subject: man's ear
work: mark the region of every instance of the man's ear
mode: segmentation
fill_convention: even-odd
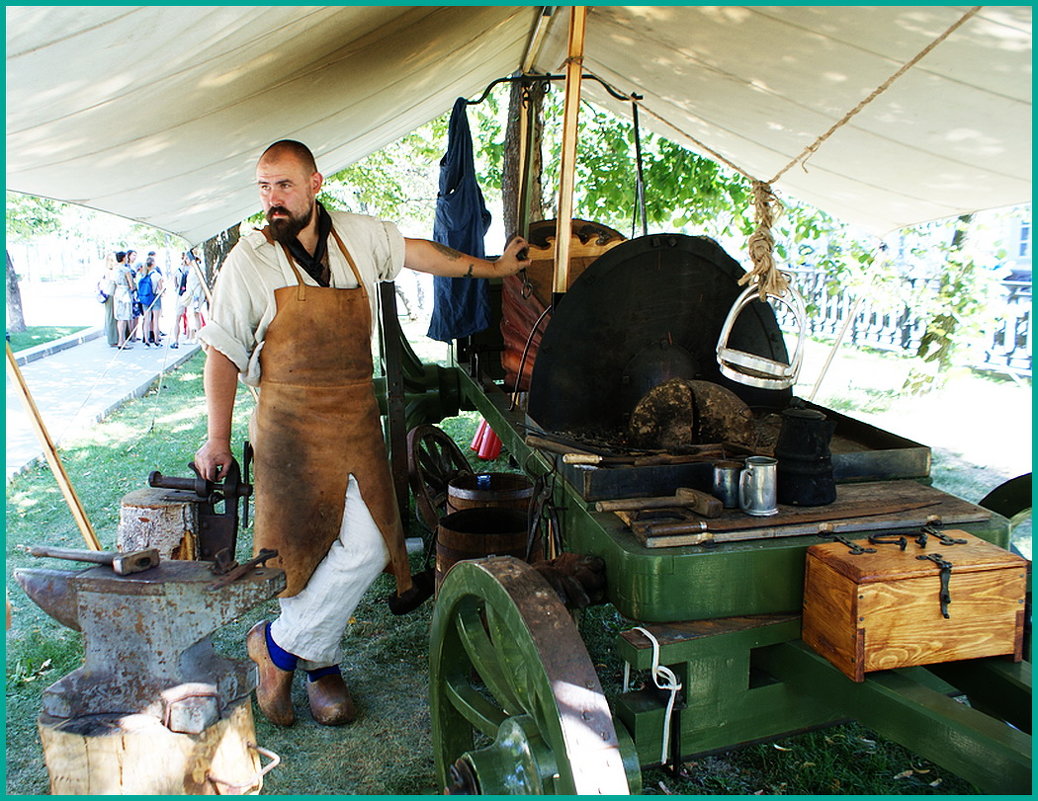
[[[316,195],[320,190],[323,184],[323,175],[320,173],[315,171],[311,177],[311,188],[314,195]]]

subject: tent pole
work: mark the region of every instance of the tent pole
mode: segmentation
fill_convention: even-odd
[[[100,543],[65,470],[36,405],[33,400],[8,343],[6,349],[8,366],[15,378],[23,400],[29,412],[31,421],[43,447],[44,453],[80,531],[89,549],[98,551],[102,550]]]
[[[535,27],[527,46],[521,65],[521,74],[530,72],[539,52],[548,28],[548,24],[551,20],[556,8],[555,6],[544,6],[539,13]]]
[[[554,256],[553,301],[568,290],[570,238],[572,229],[573,199],[578,119],[584,49],[585,28],[587,8],[582,6],[571,7],[568,55],[566,66],[565,97],[560,174],[560,184]]]

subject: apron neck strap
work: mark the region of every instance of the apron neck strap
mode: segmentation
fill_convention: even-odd
[[[264,226],[261,230],[269,244],[277,246],[279,244],[284,252],[290,266],[296,276],[298,289],[296,297],[300,300],[305,300],[305,284],[293,258],[287,247],[282,243],[277,243],[270,231],[268,226]],[[333,226],[330,233],[334,238],[336,243],[349,265],[364,296],[368,295],[359,270],[355,261]]]
[[[359,270],[352,256],[333,226],[331,230],[331,233],[335,240],[337,245],[351,268],[359,286],[366,296],[366,289]]]
[[[296,265],[295,261],[287,247],[282,243],[278,243],[273,237],[268,226],[264,226],[261,230],[268,242],[276,247],[280,244],[281,249],[282,249],[291,268],[297,279],[297,300],[301,301],[305,301],[306,289],[306,285]]]

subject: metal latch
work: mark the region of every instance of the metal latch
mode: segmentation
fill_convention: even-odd
[[[898,545],[901,551],[905,551],[907,546],[907,539],[903,536],[891,534],[877,534],[868,536],[868,540],[870,544],[894,544]]]
[[[841,535],[823,532],[819,532],[817,536],[823,539],[830,541],[839,542],[848,547],[850,555],[858,555],[878,552],[875,548],[862,547],[861,545],[846,538]]]
[[[948,605],[951,601],[950,594],[950,578],[953,565],[942,558],[942,554],[938,553],[932,553],[924,555],[917,555],[916,560],[928,560],[933,562],[940,568],[940,593],[939,597],[942,616],[947,619],[951,617],[948,611]]]

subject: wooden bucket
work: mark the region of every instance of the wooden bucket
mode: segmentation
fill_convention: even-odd
[[[526,510],[489,507],[476,507],[455,512],[442,518],[437,529],[435,587],[437,593],[447,571],[458,561],[481,558],[493,555],[501,556],[508,555],[524,560],[526,553],[527,529],[527,515]]]
[[[533,494],[533,482],[523,474],[498,472],[494,473],[463,474],[450,481],[448,485],[447,510],[449,514],[470,508],[501,508],[527,510]]]

